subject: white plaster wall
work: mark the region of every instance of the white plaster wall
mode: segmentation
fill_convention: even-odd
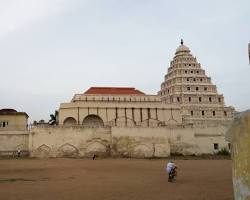
[[[31,131],[29,142],[29,147],[32,157],[44,157],[44,154],[49,157],[58,157],[66,155],[67,156],[92,156],[89,154],[96,153],[89,151],[95,149],[100,149],[100,146],[102,146],[102,150],[106,151],[106,146],[110,145],[110,128],[76,128],[68,127],[70,128],[62,127],[34,127]],[[88,145],[92,144],[91,149]],[[103,152],[101,153],[107,153]]]
[[[112,127],[111,132],[112,130],[112,143],[114,150],[112,149],[114,155],[126,156],[137,157],[166,157],[170,155],[169,134],[164,128],[154,128],[132,127],[128,128],[120,127]]]
[[[32,156],[39,157],[49,156],[53,157],[68,156],[90,156],[94,154],[98,154],[106,156],[137,157],[143,158],[152,157],[166,157],[170,155],[170,153],[187,155],[212,154],[214,153],[213,144],[217,142],[221,148],[228,143],[225,142],[224,131],[224,127],[211,127],[206,129],[188,128],[177,126],[165,126],[163,127],[121,127],[97,128],[49,127],[34,127],[31,131],[29,141],[29,148]]]
[[[29,150],[28,146],[29,142],[29,135],[28,131],[1,131],[0,134],[0,151],[15,151],[19,148],[20,150],[27,151]]]
[[[218,151],[219,150],[223,148],[227,148],[229,151],[228,142],[226,141],[225,134],[226,130],[227,130],[225,126],[217,126],[215,127],[200,128],[196,128],[195,131],[195,140],[199,150],[198,150],[200,154],[206,153],[208,152],[213,153],[217,153]],[[214,150],[214,143],[216,143],[220,146],[218,150]]]
[[[194,133],[194,129],[192,128],[187,128],[175,127],[177,128],[172,128],[169,130],[170,134],[170,141],[171,149],[171,153],[176,154],[190,155],[195,154],[199,154],[197,145],[195,141]]]

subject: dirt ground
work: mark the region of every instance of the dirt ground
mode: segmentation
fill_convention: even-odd
[[[0,160],[0,200],[63,200],[68,199],[73,200],[77,199],[94,200],[154,200],[228,200],[233,199],[233,191],[231,173],[231,160],[176,160],[175,162],[178,166],[178,175],[177,180],[173,183],[168,182],[165,170],[166,160],[120,159],[99,159],[95,160],[87,159],[75,159],[60,158],[56,159],[26,159]]]

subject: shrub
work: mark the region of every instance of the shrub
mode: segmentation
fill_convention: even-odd
[[[222,148],[215,154],[220,155],[230,155],[230,151],[225,147]]]

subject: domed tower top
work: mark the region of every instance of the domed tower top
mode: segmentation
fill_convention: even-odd
[[[192,55],[190,49],[184,44],[182,39],[181,42],[175,53],[174,59],[170,63],[167,73],[164,77],[164,80],[161,85],[161,89],[159,93],[162,101],[168,104],[178,104],[181,106],[183,113],[184,121],[195,124],[211,122],[212,123],[216,123],[219,121],[231,120],[233,116],[233,109],[230,107],[226,107],[224,103],[224,99],[223,95],[217,92],[217,87],[211,82],[211,78],[207,76],[204,69],[202,69],[201,64],[197,62],[196,58]]]
[[[183,39],[181,39],[181,45],[177,48],[175,53],[175,57],[183,55],[192,55],[190,53],[190,49],[186,46],[184,44]]]

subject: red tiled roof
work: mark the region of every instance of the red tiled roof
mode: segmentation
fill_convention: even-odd
[[[88,89],[84,94],[103,94],[120,95],[144,95],[146,94],[134,88],[128,87],[92,87]]]

